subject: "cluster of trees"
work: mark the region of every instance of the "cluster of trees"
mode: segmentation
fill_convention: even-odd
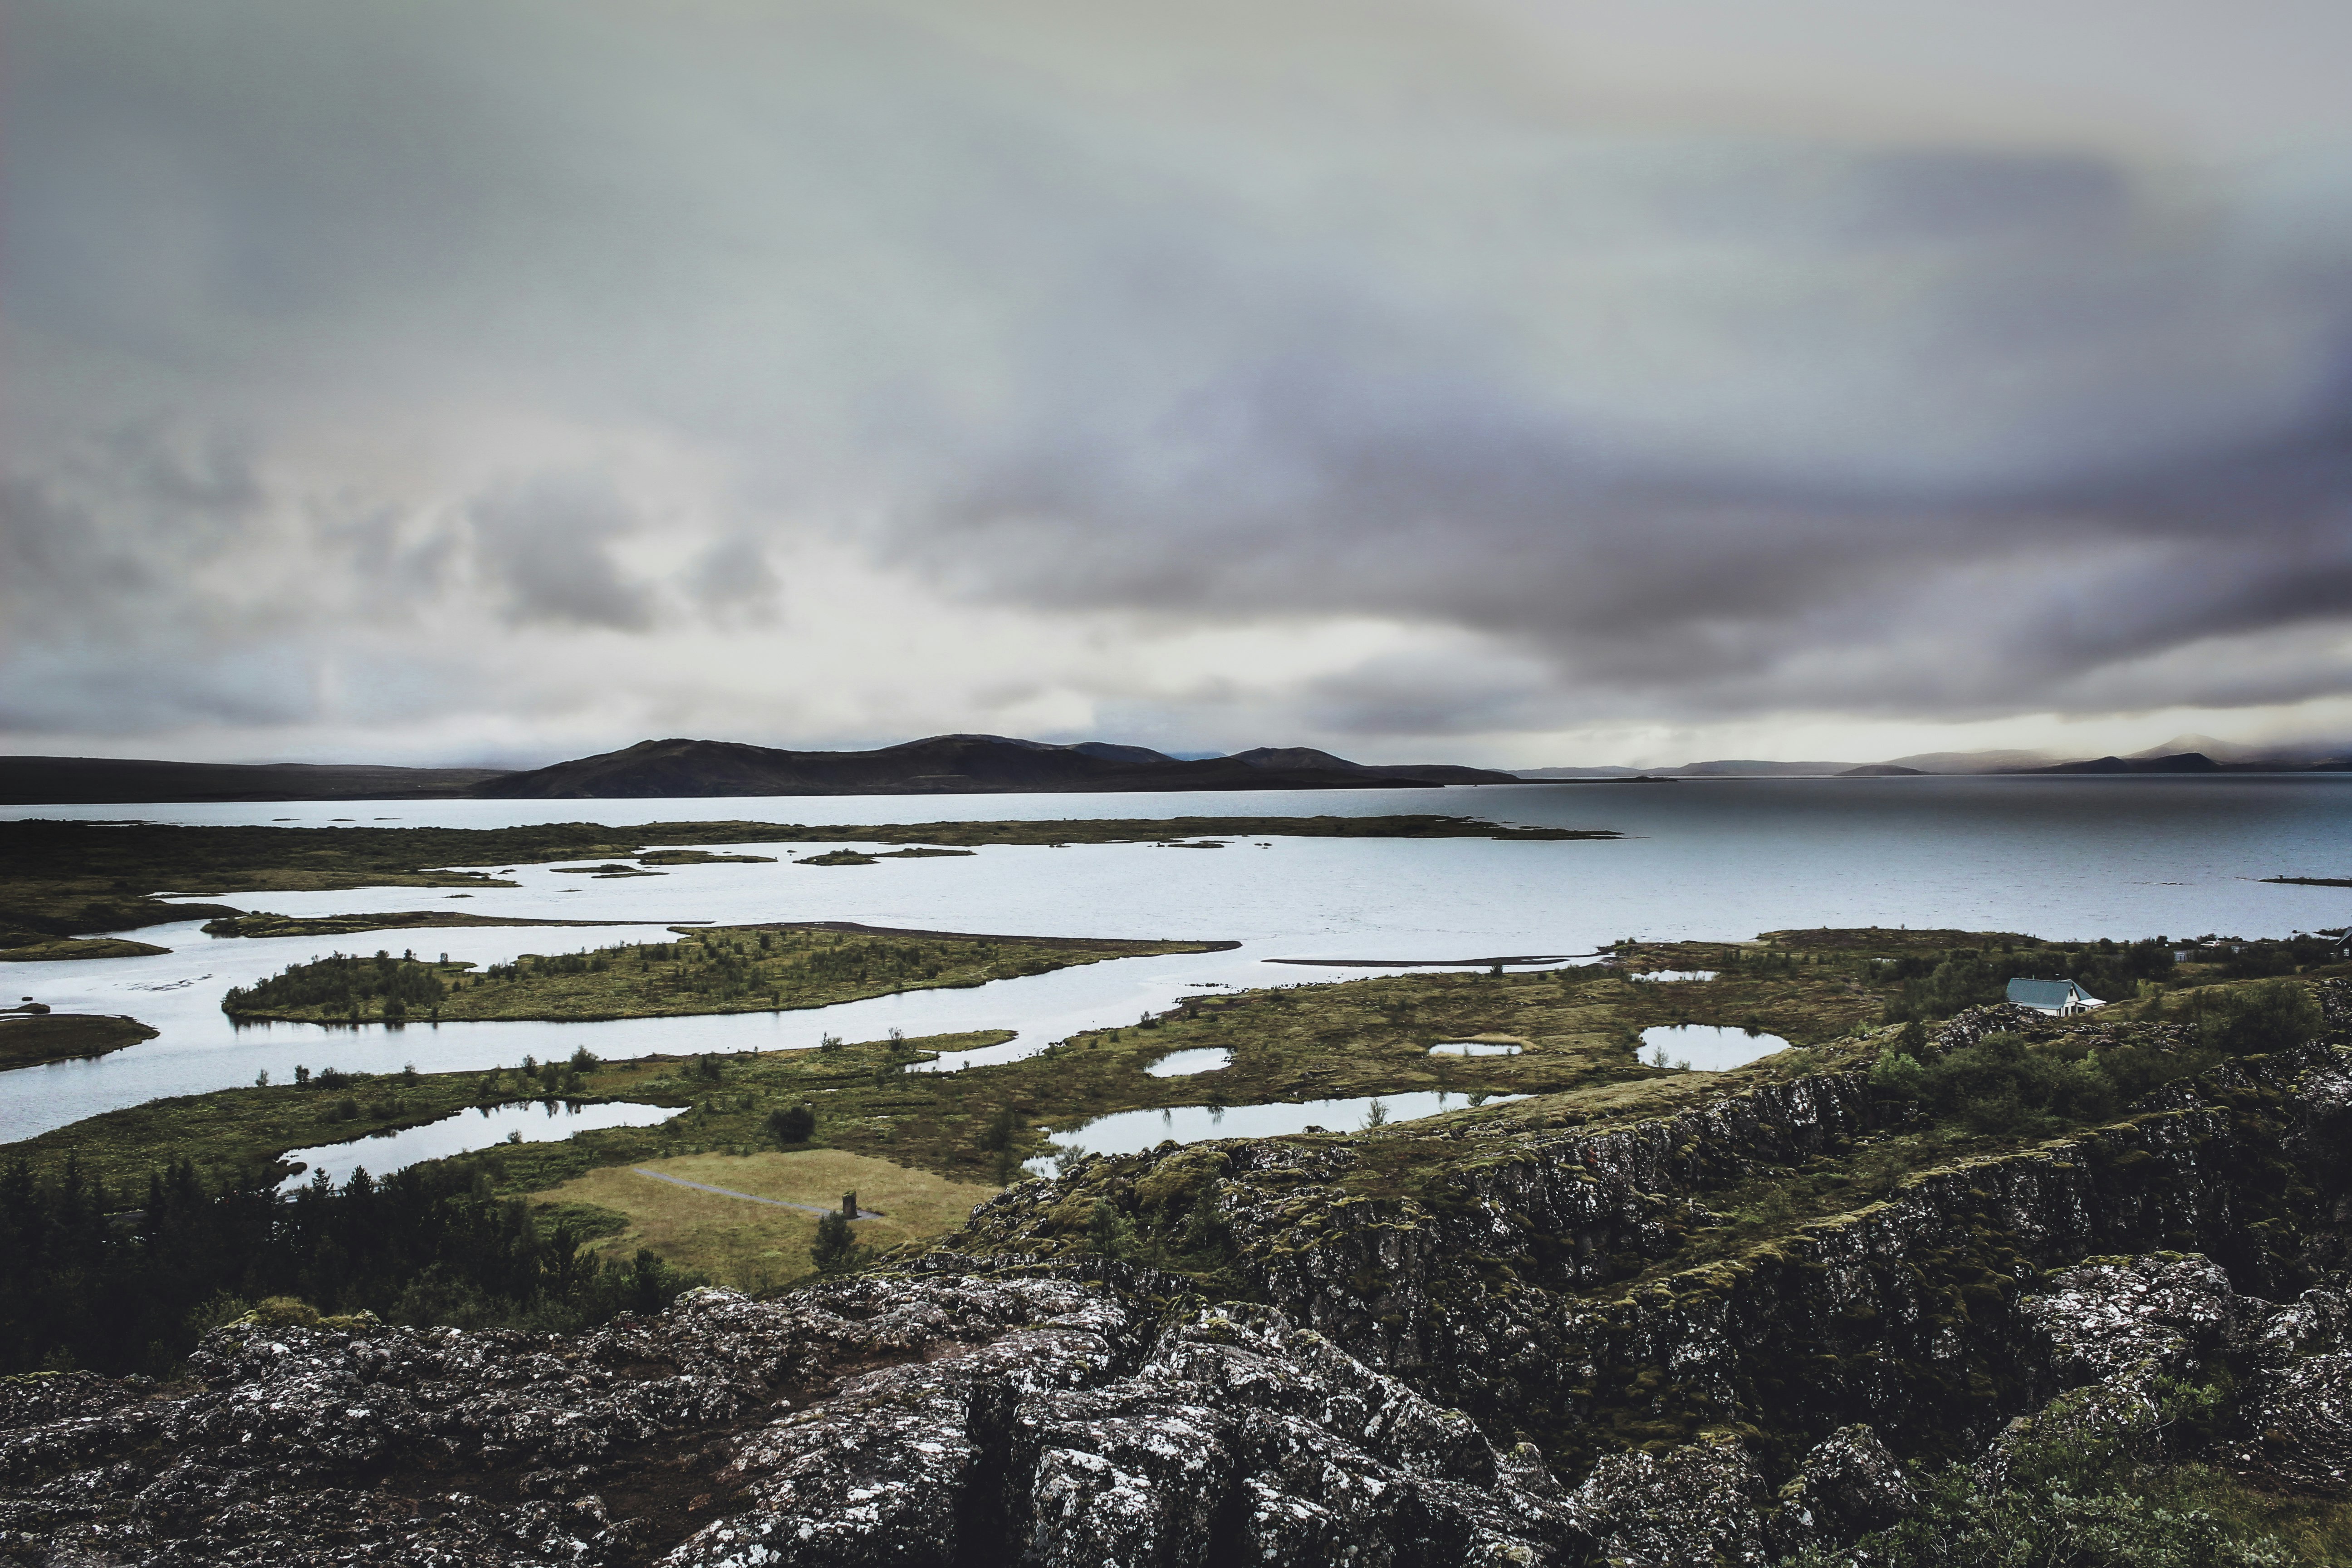
[[[2020,1136],[2111,1116],[2158,1084],[2202,1070],[2223,1056],[2254,1054],[2284,1048],[2311,1038],[2325,1027],[2321,1012],[2300,984],[2280,980],[2229,991],[2195,994],[2179,1016],[2189,1025],[2193,1045],[2189,1049],[2168,1049],[2155,1043],[2095,1049],[2085,1039],[2071,1037],[2036,1046],[2011,1033],[1990,1033],[1973,1046],[1934,1056],[1927,1051],[1925,1031],[1916,1021],[1906,1028],[1903,1045],[1885,1050],[1872,1070],[1872,1083],[1880,1093],[1920,1104],[1931,1113],[1984,1133]]]
[[[836,941],[811,945],[792,963],[816,981],[866,980],[872,976],[908,979],[936,979],[944,967],[960,956],[946,944],[906,940],[878,941],[868,939]],[[968,961],[985,963],[994,955],[994,944],[984,941],[969,945]]]
[[[386,1019],[404,1018],[411,1010],[429,1011],[437,1006],[449,989],[431,966],[415,962],[413,951],[397,959],[382,950],[373,958],[339,954],[293,966],[248,988],[232,986],[224,996],[221,1008],[233,1018],[314,1008],[356,1020],[374,1013]]]
[[[2000,1002],[2012,977],[2071,978],[2094,995],[2112,1001],[2136,996],[2140,980],[2162,981],[2174,970],[2171,948],[2157,940],[2124,944],[2105,939],[2078,948],[2043,947],[1991,950],[1955,949],[1940,954],[1915,955],[1873,962],[1871,977],[1875,983],[1901,982],[1902,993],[1885,1005],[1888,1022],[1949,1016],[1971,1007]]]
[[[520,1092],[550,1097],[583,1092],[585,1076],[601,1066],[600,1058],[583,1046],[577,1048],[566,1061],[551,1058],[543,1064],[528,1053],[514,1071],[520,1081]],[[479,1082],[480,1090],[486,1094],[500,1093],[507,1089],[506,1069],[491,1068]]]
[[[511,982],[521,979],[604,973],[610,969],[615,950],[600,950],[592,952],[552,955],[522,955],[511,963],[490,965],[482,972],[484,979],[496,982]]]
[[[0,1373],[72,1367],[169,1375],[207,1328],[234,1318],[267,1298],[295,1297],[331,1314],[369,1310],[393,1321],[567,1331],[629,1310],[656,1310],[698,1280],[641,1251],[631,1262],[600,1262],[567,1224],[544,1230],[520,1201],[494,1198],[485,1179],[443,1166],[418,1166],[377,1182],[361,1171],[337,1189],[320,1174],[289,1199],[263,1187],[209,1191],[187,1161],[152,1175],[143,1193],[112,1193],[69,1164],[56,1177],[36,1177],[21,1160],[0,1172]]]
[[[2291,974],[2305,967],[2328,962],[2332,956],[2333,941],[2326,937],[2302,935],[2281,941],[2265,941],[2242,944],[2222,960],[2221,973],[2226,979],[2261,978]]]

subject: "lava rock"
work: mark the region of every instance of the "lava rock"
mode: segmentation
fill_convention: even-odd
[[[1856,1424],[1832,1433],[1806,1456],[1794,1478],[1780,1489],[1778,1507],[1769,1521],[1775,1548],[1785,1554],[1814,1544],[1842,1544],[1864,1534],[1892,1526],[1917,1505],[1917,1492],[1906,1468],[1867,1425]]]

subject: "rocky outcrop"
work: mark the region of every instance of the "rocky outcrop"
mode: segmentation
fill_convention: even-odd
[[[573,1341],[446,1330],[230,1326],[209,1335],[196,1361],[199,1384],[163,1388],[73,1374],[0,1383],[0,1552],[18,1561],[174,1565],[352,1563],[751,1564],[1450,1563],[1557,1562],[1580,1555],[1584,1527],[1533,1451],[1497,1453],[1476,1426],[1265,1310],[1202,1310],[1166,1324],[1113,1282],[935,1270],[919,1277],[860,1277],[770,1304],[706,1289],[652,1320],[625,1320]]]
[[[1874,1101],[1859,1069],[1778,1082],[1631,1127],[1523,1131],[1484,1142],[1473,1133],[1410,1194],[1382,1194],[1360,1145],[1246,1142],[1085,1161],[1057,1182],[1022,1188],[975,1213],[971,1245],[1024,1249],[1081,1234],[1098,1203],[1149,1215],[1207,1202],[1232,1238],[1245,1283],[1286,1315],[1498,1431],[1526,1433],[1577,1471],[1611,1451],[1685,1444],[1715,1428],[1760,1430],[1768,1472],[1786,1478],[1805,1451],[1840,1427],[1867,1422],[1900,1452],[1961,1458],[2063,1383],[2028,1353],[2018,1305],[2053,1272],[2089,1257],[2167,1247],[2206,1252],[2242,1287],[2272,1299],[2292,1294],[2331,1261],[2352,1081],[2331,1047],[2316,1044],[2169,1086],[2116,1123],[1910,1176],[1883,1200],[1791,1228],[1768,1244],[1680,1270],[1658,1267],[1716,1222],[1707,1195],[1732,1181],[1849,1154],[1902,1112]],[[1958,1043],[2013,1021],[1996,1007],[1955,1020]]]
[[[1723,1186],[1846,1157],[1906,1113],[1874,1099],[1859,1069],[1774,1082],[1643,1122],[1425,1136],[1426,1163],[1405,1172],[1379,1141],[1262,1140],[1087,1161],[982,1207],[965,1246],[762,1303],[715,1289],[571,1339],[330,1321],[246,1321],[211,1333],[179,1385],[67,1374],[0,1382],[0,1559],[47,1565],[323,1563],[818,1565],[1560,1564],[1760,1563],[1886,1527],[1916,1504],[1917,1464],[1958,1458],[1998,1487],[2063,1449],[2206,1458],[2273,1488],[2352,1494],[2352,1307],[2339,1276],[2352,1082],[2334,1047],[2319,1044],[2170,1086],[2111,1125],[1909,1176],[1881,1198],[1681,1268]],[[1089,1236],[1177,1236],[1220,1257],[1230,1288],[1069,1250]]]
[[[1794,1477],[1780,1489],[1773,1521],[1775,1543],[1784,1553],[1810,1546],[1842,1543],[1895,1523],[1916,1506],[1918,1492],[1906,1467],[1868,1426],[1857,1424],[1834,1432],[1804,1458]]]

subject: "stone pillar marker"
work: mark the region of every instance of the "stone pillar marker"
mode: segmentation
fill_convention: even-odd
[[[853,1220],[858,1217],[858,1207],[855,1190],[844,1194],[841,1206],[841,1211],[845,1217]]]

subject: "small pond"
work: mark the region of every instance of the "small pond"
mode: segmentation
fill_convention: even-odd
[[[1151,1063],[1146,1069],[1149,1075],[1156,1077],[1190,1076],[1223,1069],[1232,1064],[1233,1050],[1223,1047],[1202,1047],[1176,1051]]]
[[[1089,1152],[1132,1153],[1152,1149],[1166,1140],[1186,1142],[1224,1138],[1267,1137],[1300,1132],[1311,1127],[1335,1131],[1354,1131],[1365,1128],[1373,1105],[1381,1106],[1388,1122],[1400,1122],[1481,1104],[1497,1104],[1524,1096],[1441,1091],[1421,1091],[1376,1096],[1227,1107],[1192,1106],[1120,1112],[1100,1118],[1072,1131],[1054,1134],[1056,1143],[1079,1145]],[[1051,1159],[1040,1158],[1026,1165],[1035,1174],[1052,1174]]]
[[[1663,982],[1697,982],[1709,981],[1717,977],[1718,972],[1699,970],[1683,971],[1668,970],[1627,974],[1626,978],[1636,981]]]
[[[1699,1025],[1654,1026],[1641,1032],[1641,1058],[1646,1065],[1677,1068],[1686,1070],[1720,1071],[1741,1066],[1790,1047],[1785,1038],[1760,1031],[1727,1026]]]
[[[1428,1054],[1433,1056],[1488,1057],[1500,1056],[1515,1056],[1522,1053],[1523,1047],[1517,1044],[1477,1041],[1448,1041],[1438,1043],[1431,1047]]]
[[[289,1193],[309,1183],[316,1170],[323,1170],[338,1186],[360,1167],[377,1178],[414,1164],[512,1142],[562,1141],[582,1131],[609,1128],[655,1125],[680,1113],[678,1109],[625,1102],[583,1103],[558,1100],[533,1100],[462,1110],[430,1123],[290,1152],[283,1157],[299,1164],[298,1172],[282,1182],[279,1191]]]

